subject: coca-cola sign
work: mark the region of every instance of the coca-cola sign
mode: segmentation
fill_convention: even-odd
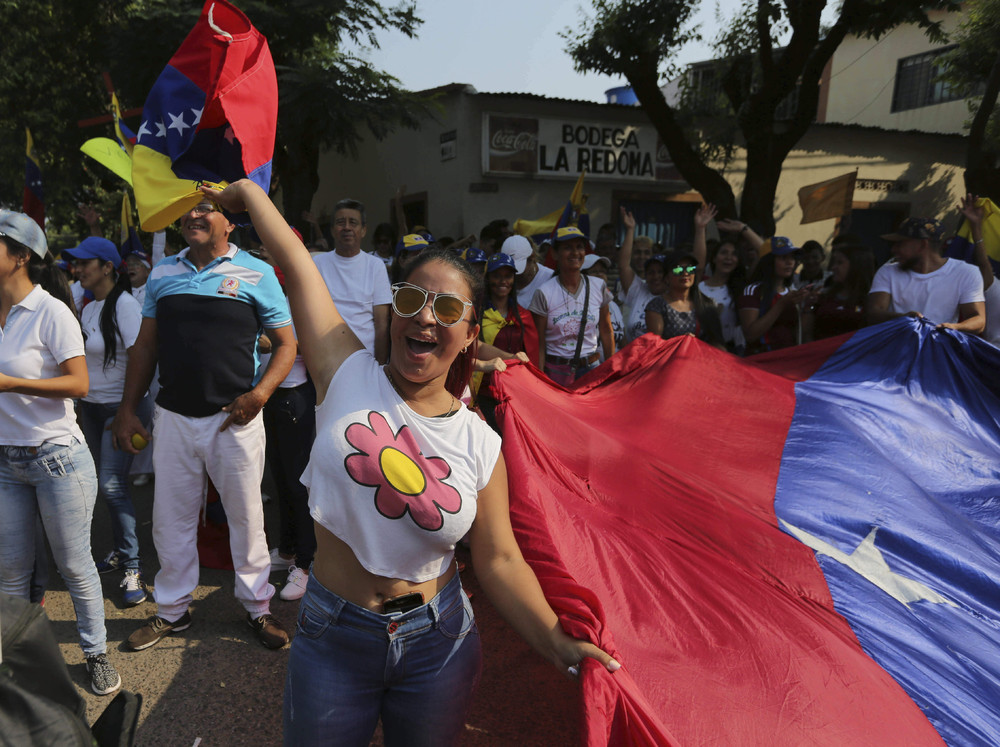
[[[537,133],[507,129],[501,129],[493,133],[491,137],[490,150],[491,155],[507,156],[524,151],[534,152],[537,146]]]
[[[538,119],[496,116],[490,115],[488,125],[488,170],[492,172],[519,173],[534,173],[536,169],[538,138]]]

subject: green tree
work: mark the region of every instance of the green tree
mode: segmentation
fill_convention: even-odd
[[[101,30],[121,22],[120,3],[103,0],[73,1],[38,0],[31,2],[0,0],[0,27],[6,30],[0,49],[0,136],[0,206],[20,209],[24,183],[25,127],[30,127],[41,166],[51,235],[72,227],[85,234],[85,225],[75,222],[76,203],[103,199],[103,187],[114,189],[112,177],[105,186],[102,176],[86,169],[78,146],[87,138],[105,133],[97,129],[80,130],[77,121],[103,114],[107,107],[100,71],[106,66]]]
[[[680,47],[698,33],[688,25],[699,0],[592,0],[594,15],[577,25],[582,31],[566,30],[567,48],[579,72],[595,72],[626,77],[684,179],[707,200],[719,206],[722,217],[738,216],[768,236],[774,231],[773,203],[784,160],[814,121],[818,109],[821,73],[838,46],[850,34],[877,39],[900,23],[918,23],[933,38],[941,40],[940,26],[926,16],[930,9],[958,9],[954,0],[843,0],[832,25],[825,28],[821,19],[827,0],[748,0],[716,41],[722,92],[733,114],[737,144],[745,150],[747,166],[739,208],[732,187],[708,157],[712,151],[702,147],[700,125],[686,126],[692,118],[667,102],[659,85]],[[786,101],[795,102],[790,116],[778,117],[778,112]],[[782,47],[778,40],[788,36]]]
[[[964,5],[965,18],[951,39],[958,44],[945,58],[947,70],[946,79],[969,99],[972,118],[968,125],[969,131],[966,160],[965,183],[967,191],[988,197],[1000,204],[1000,108],[996,105],[1000,91],[1000,0],[973,0]]]
[[[284,213],[294,224],[309,207],[319,183],[318,162],[323,149],[352,154],[368,132],[381,139],[398,126],[416,127],[428,103],[401,88],[397,79],[372,67],[367,61],[345,51],[345,47],[378,48],[381,33],[398,33],[413,38],[422,21],[417,17],[415,3],[407,0],[390,9],[370,0],[300,0],[292,4],[284,0],[242,0],[238,5],[267,39],[278,75],[279,91],[278,131],[273,167],[281,185]],[[125,97],[140,104],[156,78],[200,13],[201,5],[195,2],[180,10],[174,0],[147,0],[135,3],[126,28],[112,40],[116,61],[115,78]],[[136,59],[156,60],[155,64],[135,66]]]
[[[0,132],[0,204],[19,207],[23,185],[25,125],[30,126],[42,163],[48,215],[60,225],[72,225],[78,201],[100,201],[104,192],[121,188],[100,166],[86,167],[79,146],[90,137],[111,135],[110,125],[80,129],[78,121],[106,113],[110,102],[100,73],[109,71],[124,109],[141,108],[152,85],[199,16],[203,4],[197,0],[178,3],[174,0],[0,0],[0,27],[17,30],[0,47]],[[377,47],[382,34],[399,33],[412,38],[421,23],[412,0],[387,8],[372,0],[238,0],[237,4],[268,39],[279,77],[279,115],[274,167],[280,179],[286,216],[294,223],[309,206],[318,185],[318,158],[323,148],[349,154],[369,131],[380,138],[398,126],[415,127],[427,103],[401,88],[397,80],[344,49]]]

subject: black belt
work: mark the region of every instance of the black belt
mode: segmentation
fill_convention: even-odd
[[[599,359],[599,353],[595,350],[593,353],[579,360],[570,358],[566,358],[552,355],[546,355],[546,363],[555,363],[555,364],[576,366],[586,364],[596,363]]]

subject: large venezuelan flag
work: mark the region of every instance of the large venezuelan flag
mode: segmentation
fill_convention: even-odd
[[[240,10],[224,0],[208,0],[196,25],[157,80],[146,101],[133,152],[133,184],[142,230],[153,232],[165,228],[200,201],[197,182],[226,183],[247,176],[268,191],[277,119],[277,80],[267,42]]]
[[[614,676],[588,661],[582,680],[583,733],[589,745],[995,745],[1000,743],[1000,382],[1000,351],[979,339],[904,318],[839,338],[742,361],[688,337],[664,341],[647,334],[566,391],[524,365],[493,377],[511,489],[511,512],[518,540],[568,631],[600,643],[625,664]]]

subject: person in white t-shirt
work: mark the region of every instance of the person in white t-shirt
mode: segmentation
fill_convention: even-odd
[[[983,280],[976,268],[961,261],[943,257],[940,252],[943,232],[940,222],[931,219],[909,218],[902,223],[895,233],[883,235],[883,239],[892,242],[892,251],[895,261],[886,263],[876,272],[866,306],[866,316],[870,325],[902,316],[925,318],[940,329],[947,328],[980,335],[985,327]]]
[[[387,359],[389,342],[388,331],[391,290],[384,263],[373,255],[362,251],[361,246],[367,230],[364,205],[356,200],[343,199],[334,208],[333,227],[334,251],[316,255],[314,259],[331,296],[351,330],[376,359],[383,362]]]
[[[995,346],[1000,347],[1000,284],[996,280],[988,249],[993,249],[995,255],[997,247],[987,247],[982,228],[985,217],[985,209],[976,196],[968,194],[963,200],[959,210],[969,222],[974,246],[973,258],[983,280],[984,290],[986,325],[982,337]]]
[[[113,448],[110,425],[122,400],[128,351],[135,342],[141,322],[141,307],[129,291],[131,278],[123,270],[117,247],[107,239],[91,236],[72,249],[64,250],[63,254],[72,258],[79,271],[81,285],[94,295],[94,300],[83,308],[81,317],[90,387],[88,394],[79,403],[80,424],[98,471],[98,494],[105,499],[110,515],[114,547],[96,564],[100,573],[124,570],[121,585],[126,606],[136,606],[147,598],[141,576],[139,546],[136,528],[136,517],[130,493],[129,472],[134,457],[130,452]],[[148,423],[152,407],[147,396],[140,406],[139,418]]]
[[[612,261],[609,257],[596,254],[585,255],[583,266],[583,272],[593,277],[601,278],[608,285],[608,274],[612,265]],[[615,351],[624,346],[624,321],[622,311],[617,302],[612,298],[609,306]],[[601,361],[605,360],[602,349]]]
[[[42,230],[29,216],[0,209],[0,500],[3,510],[0,526],[0,592],[27,599],[35,558],[36,518],[40,515],[55,561],[75,607],[79,634],[94,692],[104,696],[121,687],[121,678],[108,659],[104,608],[100,579],[91,554],[90,533],[98,483],[94,463],[75,418],[72,399],[87,395],[88,378],[83,337],[61,269],[56,268]]]
[[[540,340],[540,361],[542,369],[554,382],[567,386],[598,365],[600,361],[599,344],[603,350],[605,360],[615,353],[610,314],[611,295],[603,280],[583,275],[582,269],[588,241],[580,229],[574,226],[559,228],[555,238],[557,274],[536,291],[529,305]]]
[[[517,295],[523,304],[529,304],[536,290],[543,284],[553,277],[555,273],[552,269],[541,265],[537,261],[535,249],[528,238],[518,235],[514,235],[505,239],[501,247],[500,252],[507,255],[513,260],[515,267],[515,287]]]
[[[576,674],[581,659],[592,656],[613,673],[620,665],[593,644],[567,636],[518,548],[510,525],[506,473],[498,435],[457,400],[469,382],[480,328],[474,313],[484,280],[450,251],[428,250],[407,267],[408,274],[394,289],[390,330],[392,341],[389,363],[382,367],[354,336],[325,289],[304,246],[297,241],[264,191],[250,180],[239,180],[220,192],[203,187],[202,191],[232,212],[247,212],[285,276],[299,343],[318,394],[317,437],[302,481],[308,486],[318,545],[288,663],[284,716],[284,742],[299,745],[326,743],[333,734],[343,744],[367,744],[380,719],[387,744],[453,744],[459,739],[481,666],[481,651],[469,601],[462,590],[454,559],[454,544],[468,532],[478,579],[494,605],[521,635],[564,673]]]

